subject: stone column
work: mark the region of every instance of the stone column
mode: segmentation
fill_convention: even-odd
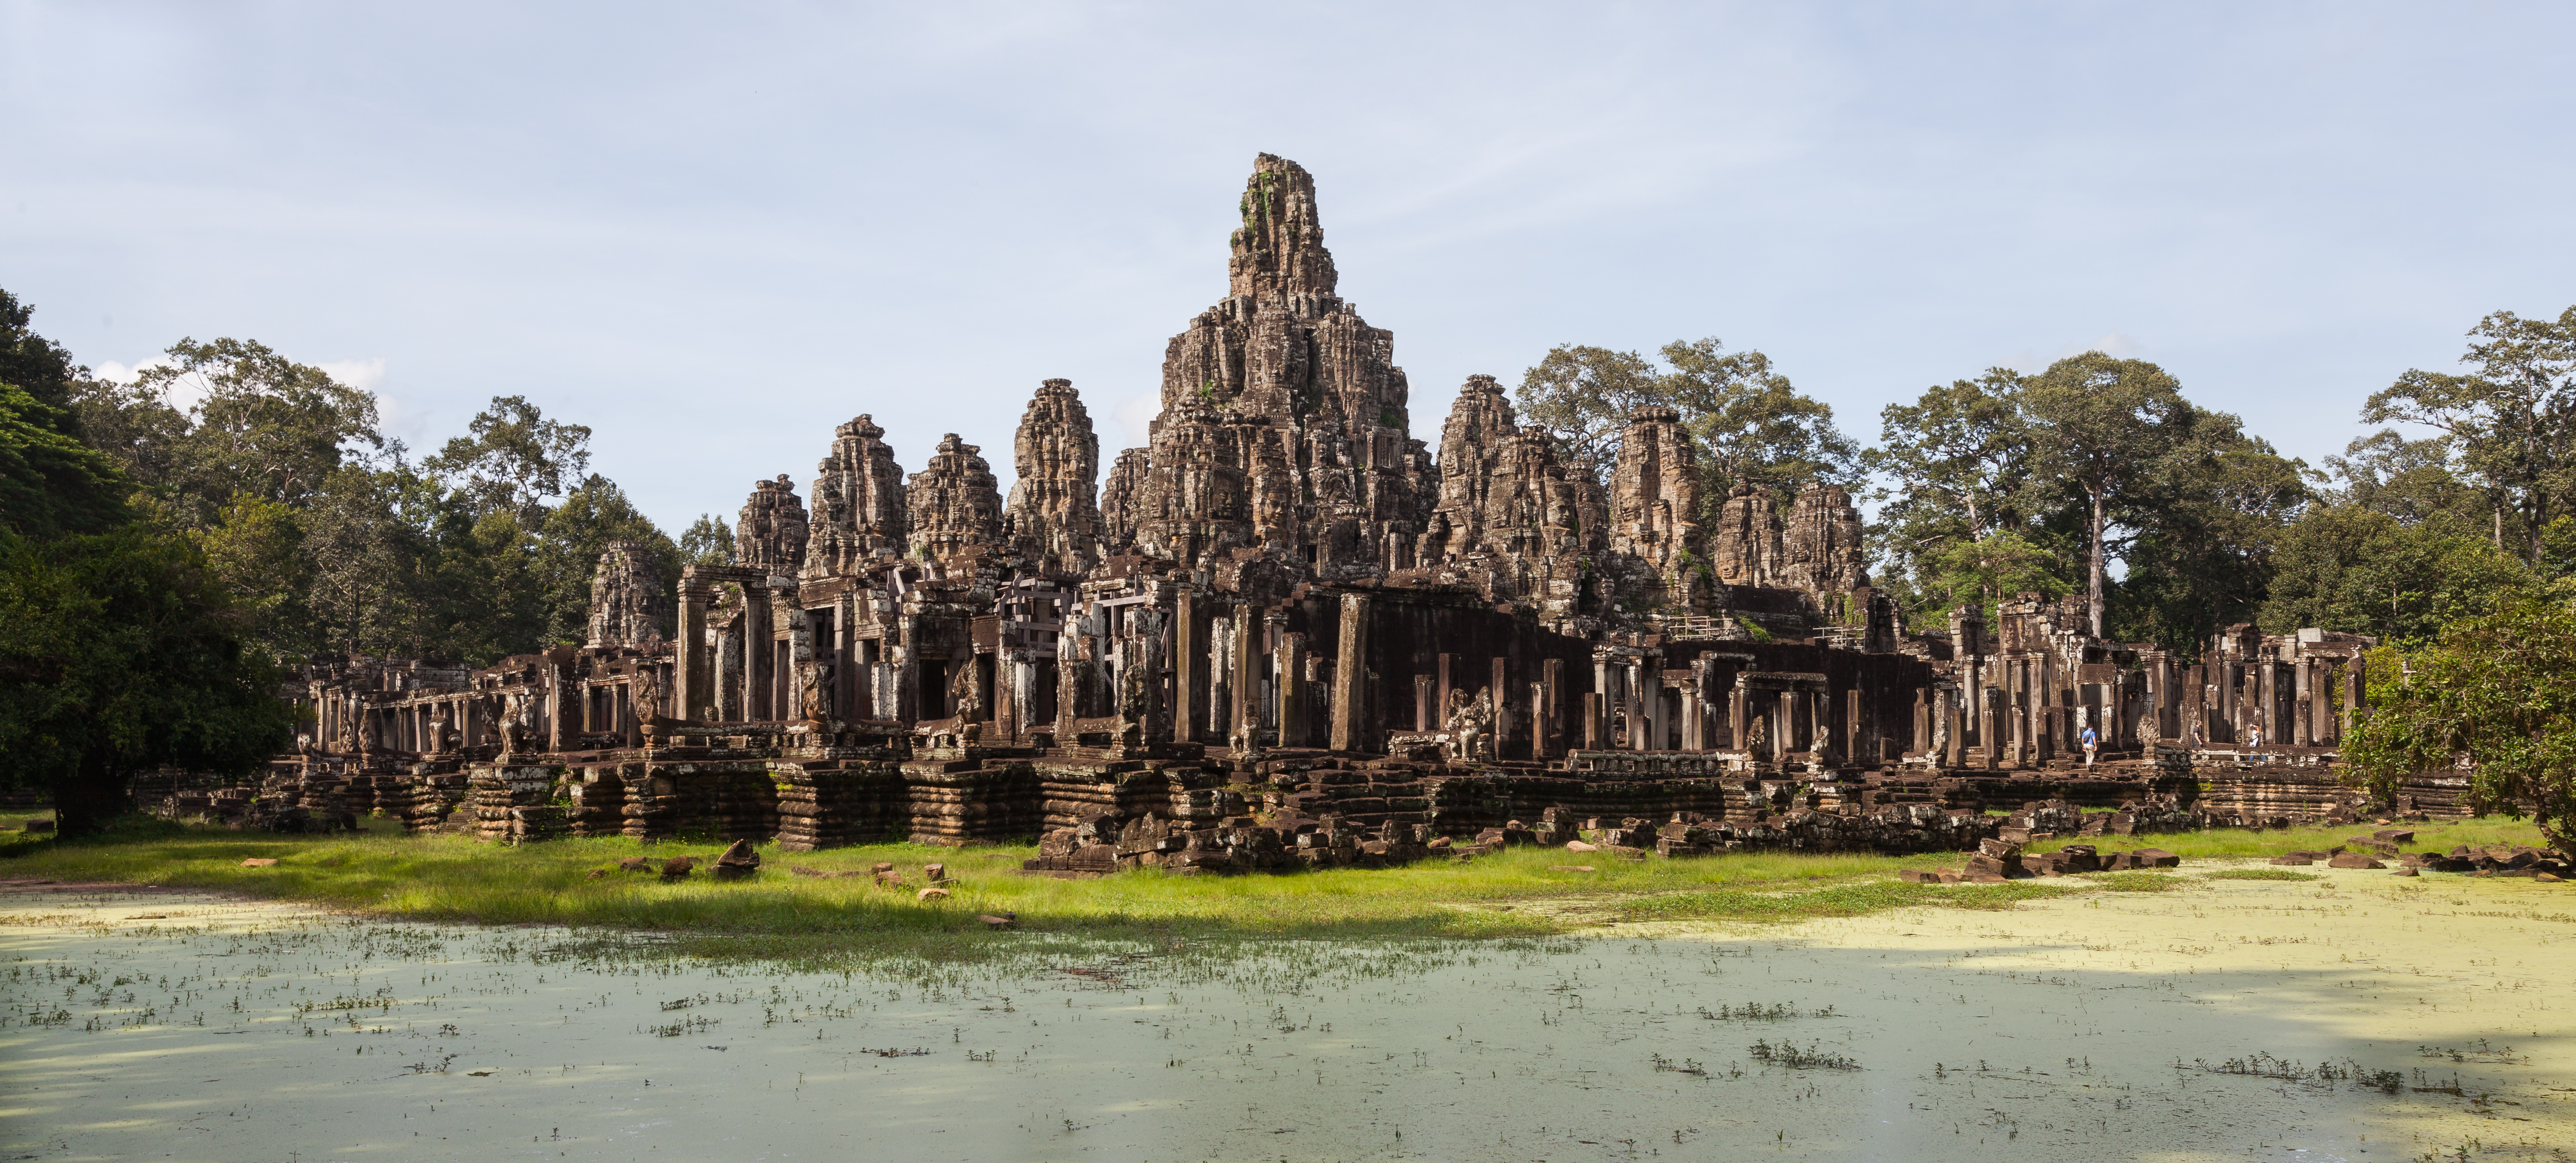
[[[545,653],[549,721],[548,750],[567,751],[579,728],[572,701],[579,697],[572,671],[573,648],[556,647]]]
[[[1669,721],[1664,701],[1661,677],[1660,659],[1651,656],[1641,662],[1639,668],[1639,702],[1643,704],[1644,738],[1640,751],[1661,751],[1670,749],[1668,729]]]
[[[1607,705],[1603,694],[1599,691],[1585,692],[1583,699],[1583,722],[1582,726],[1583,748],[1587,750],[1607,750]]]
[[[1371,599],[1357,593],[1342,596],[1340,615],[1338,656],[1335,660],[1331,747],[1338,751],[1356,751],[1368,748],[1371,733],[1364,719],[1367,712],[1367,622],[1371,609]]]
[[[1625,748],[1632,751],[1647,751],[1648,732],[1646,728],[1647,711],[1642,696],[1647,686],[1640,662],[1632,659],[1624,666],[1625,676],[1622,685],[1622,704],[1627,733]]]
[[[1455,672],[1458,654],[1442,653],[1436,656],[1436,672],[1435,730],[1445,729],[1452,704],[1453,683],[1457,676]]]
[[[1510,675],[1507,657],[1497,656],[1491,660],[1491,681],[1490,688],[1493,708],[1489,756],[1498,760],[1510,757],[1506,749],[1514,736]]]
[[[769,590],[764,583],[747,582],[743,585],[744,603],[743,629],[742,712],[747,721],[763,721],[774,718],[770,693],[774,675],[774,646],[771,640],[771,611]]]
[[[1254,606],[1244,605],[1236,607],[1232,623],[1233,635],[1229,699],[1230,719],[1228,741],[1229,747],[1248,748],[1257,746],[1256,734],[1261,722],[1258,673],[1261,654],[1257,649],[1261,631],[1261,619]]]
[[[1541,711],[1534,716],[1533,729],[1534,746],[1533,759],[1556,758],[1565,751],[1564,664],[1563,659],[1547,659],[1543,665]]]
[[[1197,740],[1193,724],[1206,706],[1205,680],[1208,645],[1198,614],[1202,605],[1189,583],[1176,585],[1176,603],[1173,627],[1175,674],[1173,715],[1174,741],[1185,743]],[[1059,685],[1065,683],[1060,674]]]
[[[2290,740],[2301,746],[2316,746],[2316,711],[2311,708],[2313,674],[2316,670],[2316,660],[2299,658],[2290,675]]]
[[[1704,751],[1702,700],[1698,682],[1694,680],[1683,686],[1680,691],[1682,704],[1681,745],[1685,751]]]
[[[1728,692],[1728,719],[1729,733],[1727,744],[1730,749],[1746,749],[1748,705],[1746,692],[1739,677],[1738,685]]]
[[[1279,746],[1285,748],[1307,747],[1305,706],[1305,635],[1301,633],[1283,633],[1274,660]]]
[[[677,707],[671,709],[671,718],[683,721],[697,720],[712,701],[712,680],[706,649],[706,609],[709,596],[707,583],[694,576],[685,574],[678,585],[678,610],[674,654],[676,674],[673,686]]]
[[[1415,730],[1420,733],[1439,730],[1439,713],[1437,709],[1437,682],[1431,675],[1415,675],[1414,679],[1415,717]]]
[[[1876,754],[1863,755],[1863,736],[1868,735],[1874,740],[1874,734],[1866,731],[1862,692],[1856,687],[1845,692],[1843,722],[1844,763],[1856,767],[1875,767],[1881,758]]]

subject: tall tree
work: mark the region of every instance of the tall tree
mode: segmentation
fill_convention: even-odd
[[[1620,433],[1633,409],[1647,404],[1668,403],[1661,369],[1637,352],[1619,352],[1592,346],[1562,344],[1550,350],[1540,363],[1527,370],[1516,394],[1522,421],[1552,429],[1561,458],[1570,466],[1592,473],[1595,480],[1605,480],[1616,456]]]
[[[14,384],[0,382],[0,528],[39,538],[101,532],[131,518],[125,500],[133,485],[112,460],[80,440],[71,408],[45,402]]]
[[[2386,429],[2348,443],[2344,455],[2324,457],[2323,465],[2329,473],[2320,483],[2333,482],[2319,498],[2329,505],[2350,505],[2377,512],[2407,525],[2446,522],[2465,527],[2474,523],[2483,533],[2489,516],[2487,504],[2475,488],[2460,479],[2451,467],[2448,443],[2440,439],[2408,440],[2394,430]]]
[[[136,390],[167,401],[176,393],[198,396],[177,457],[183,521],[200,528],[213,522],[216,511],[240,494],[301,508],[323,489],[325,480],[345,463],[369,461],[388,444],[377,431],[378,411],[373,395],[338,383],[321,369],[293,362],[258,342],[222,338],[206,343],[183,339],[166,351],[172,362],[146,368],[137,379]]]
[[[1697,441],[1709,504],[1719,504],[1739,480],[1770,488],[1783,502],[1808,480],[1856,480],[1860,455],[1858,447],[1833,425],[1831,407],[1797,392],[1760,351],[1729,353],[1716,338],[1668,343],[1660,351],[1661,365],[1637,353],[1561,344],[1526,372],[1516,395],[1523,420],[1553,429],[1565,462],[1605,480],[1617,457],[1620,436],[1636,407],[1652,404],[1675,408]]]
[[[541,409],[522,396],[497,397],[469,422],[469,435],[449,439],[439,453],[422,462],[424,469],[443,478],[481,512],[505,510],[516,513],[524,524],[532,527],[542,522],[548,501],[581,484],[587,473],[591,428],[544,418]]]
[[[2054,596],[2064,592],[2059,550],[2032,519],[2032,440],[2018,401],[2024,377],[2008,369],[1993,368],[1980,378],[1930,387],[1913,403],[1890,404],[1882,410],[1881,445],[1868,454],[1868,464],[1890,484],[1877,491],[1879,576],[1902,584],[1907,605],[1916,611],[1942,611],[1966,604],[1990,609],[2002,596],[2034,590]]]
[[[2235,417],[2223,413],[2197,412],[2196,427],[2165,460],[2158,478],[2148,481],[2123,558],[2126,575],[2109,595],[2112,632],[2123,641],[2152,641],[2188,656],[2224,626],[2254,619],[2273,577],[2276,543],[2313,499],[2300,462],[2280,457],[2266,441],[2243,434]]]
[[[2405,422],[2438,431],[2464,472],[2486,490],[2491,505],[2493,541],[2504,549],[2510,516],[2518,552],[2529,562],[2540,561],[2542,532],[2576,500],[2576,305],[2554,319],[2525,319],[2508,310],[2491,313],[2468,333],[2473,340],[2461,362],[2475,367],[2468,375],[2410,370],[2368,399],[2361,416],[2367,423]]]
[[[677,545],[682,564],[692,564],[728,566],[735,563],[737,548],[735,530],[712,514],[702,513],[684,532]]]
[[[1830,406],[1796,391],[1787,377],[1773,370],[1770,359],[1759,351],[1727,353],[1717,338],[1667,344],[1660,353],[1671,369],[1664,377],[1664,391],[1699,441],[1701,464],[1710,485],[1706,495],[1720,500],[1737,481],[1761,486],[1785,500],[1810,481],[1853,481],[1857,476],[1861,449],[1835,426]]]
[[[610,540],[638,541],[666,585],[676,579],[681,562],[679,548],[609,479],[593,473],[547,516],[534,567],[545,593],[545,642],[578,644],[586,639],[591,588],[601,554]],[[662,631],[667,635],[674,631],[674,611],[665,603]]]
[[[0,288],[0,383],[15,384],[38,402],[57,409],[71,407],[78,383],[89,378],[88,368],[77,365],[66,348],[31,331],[33,309],[6,290]],[[69,433],[77,438],[79,433],[75,425]]]
[[[2408,650],[2430,643],[2444,625],[2486,613],[2497,593],[2534,590],[2538,580],[2519,558],[2494,548],[2483,531],[2438,523],[2409,524],[2375,509],[2351,503],[2312,508],[2282,532],[2273,556],[2274,570],[2257,621],[2264,632],[2287,634],[2304,627],[2325,627],[2369,635]]]
[[[63,835],[91,833],[131,806],[126,790],[134,773],[165,765],[220,774],[245,774],[289,744],[291,718],[277,691],[284,675],[248,644],[223,588],[187,539],[132,522],[111,532],[39,541],[0,531],[0,779],[50,788]]]
[[[2061,360],[2024,384],[2020,400],[2031,422],[2035,474],[2067,491],[2083,509],[2087,587],[2092,634],[2104,635],[2107,561],[2137,532],[2156,494],[2155,484],[2169,475],[2168,460],[2203,430],[2200,413],[2181,396],[2179,384],[2159,367],[2146,361],[2118,359],[2096,351]]]
[[[2354,775],[2384,800],[2393,800],[2403,780],[2419,772],[2454,770],[2464,759],[2469,765],[2474,805],[2518,818],[2530,813],[2552,847],[2576,859],[2576,604],[2511,591],[2497,598],[2490,613],[2446,626],[2433,646],[2406,656],[2389,649],[2373,652],[2368,662],[2369,708],[2342,750]]]

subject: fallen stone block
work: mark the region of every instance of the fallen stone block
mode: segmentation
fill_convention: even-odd
[[[2314,863],[2312,859],[2303,854],[2288,854],[2272,858],[2269,863],[2273,865],[2292,866],[2308,866]]]
[[[1567,842],[1564,846],[1568,851],[1581,853],[1594,852],[1599,850],[1597,846],[1580,840],[1573,840]],[[1434,846],[1439,846],[1440,842],[1436,841]]]
[[[1598,871],[1595,867],[1583,865],[1554,865],[1549,867],[1555,871],[1563,871],[1589,873]]]
[[[949,898],[951,894],[949,889],[934,887],[929,887],[918,890],[917,899],[924,902]]]
[[[1016,913],[1004,913],[1002,914],[980,914],[977,919],[991,929],[1008,929],[1016,927]]]
[[[2380,869],[2386,867],[2383,863],[2364,853],[2346,852],[2333,856],[2329,862],[2330,867],[2350,869]]]
[[[690,875],[696,865],[696,858],[688,856],[679,856],[664,861],[659,874],[666,879],[681,879]]]
[[[738,840],[717,858],[713,871],[718,880],[733,880],[749,878],[756,873],[761,859],[748,840]]]
[[[637,856],[621,859],[617,865],[620,870],[628,872],[649,872],[654,870],[654,862],[650,857]]]
[[[795,865],[790,865],[789,870],[792,875],[801,877],[816,878],[822,878],[828,876],[824,871],[803,866]]]
[[[2132,868],[2163,868],[2178,867],[2182,859],[2177,855],[2161,849],[2151,848],[2136,849],[2129,854]]]
[[[260,858],[255,857],[243,859],[241,867],[268,867],[277,865],[280,861],[275,858]]]

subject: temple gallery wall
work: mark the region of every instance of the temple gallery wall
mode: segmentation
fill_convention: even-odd
[[[1242,194],[1223,297],[1169,339],[1150,443],[1104,458],[1082,395],[1064,379],[1036,385],[1012,445],[1019,482],[1004,497],[983,449],[944,435],[906,472],[883,429],[863,414],[825,434],[779,434],[779,457],[822,451],[812,476],[757,479],[738,515],[735,564],[659,576],[635,545],[610,544],[597,566],[587,641],[474,669],[427,660],[342,659],[313,665],[293,695],[310,715],[309,736],[259,787],[146,786],[157,809],[268,827],[317,826],[374,809],[426,828],[526,841],[567,834],[775,839],[789,849],[902,838],[941,843],[1045,837],[1038,865],[1067,872],[1147,865],[1211,871],[1401,860],[1444,837],[1565,839],[1579,823],[1666,853],[1752,847],[1960,850],[2007,829],[2126,831],[2352,818],[2362,801],[2336,778],[2337,746],[2359,706],[2361,637],[2316,628],[2282,636],[2231,627],[2187,665],[2169,652],[2090,637],[2084,604],[2026,598],[1908,632],[1864,571],[1863,521],[1840,487],[1810,486],[1784,509],[1751,486],[1706,506],[1691,437],[1669,409],[1631,414],[1606,480],[1566,463],[1489,376],[1470,376],[1432,440],[1417,436],[1392,338],[1340,296],[1307,171],[1263,154]],[[2425,777],[2383,811],[2464,814],[2466,780]],[[2075,742],[2088,727],[2102,742],[2089,767]]]

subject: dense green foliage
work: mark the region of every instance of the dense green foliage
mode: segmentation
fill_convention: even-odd
[[[481,664],[584,637],[591,578],[604,543],[619,539],[640,541],[668,577],[682,564],[680,549],[609,480],[587,471],[589,428],[548,418],[523,396],[498,397],[434,455],[414,463],[399,444],[381,435],[375,398],[254,342],[182,340],[129,384],[71,375],[64,390],[88,439],[127,484],[134,510],[193,541],[233,597],[246,634],[271,657],[289,663],[322,655],[429,656]],[[24,475],[2,458],[11,482]]]
[[[168,764],[215,773],[246,773],[286,747],[292,732],[277,686],[285,676],[246,642],[228,596],[192,543],[144,523],[134,521],[104,533],[37,539],[0,531],[0,780],[50,788],[63,832],[74,835],[93,830],[125,808],[124,789],[133,773]]]
[[[500,397],[459,437],[417,466],[379,432],[375,398],[255,342],[182,340],[128,384],[97,379],[29,327],[31,310],[0,291],[0,376],[0,435],[0,780],[50,787],[68,833],[97,827],[118,805],[133,773],[168,764],[206,772],[246,772],[290,743],[292,730],[278,692],[288,668],[318,654],[427,655],[481,664],[583,636],[595,563],[608,540],[638,540],[674,575],[680,551],[610,480],[586,472],[589,429],[549,420],[522,397]]]
[[[1651,404],[1675,408],[1697,443],[1707,505],[1721,504],[1735,483],[1750,483],[1770,490],[1784,506],[1801,486],[1816,480],[1855,484],[1863,461],[1859,447],[1834,426],[1830,407],[1798,392],[1761,351],[1727,353],[1716,338],[1668,343],[1660,352],[1665,367],[1637,353],[1561,344],[1527,372],[1515,395],[1524,420],[1556,432],[1565,460],[1605,481],[1614,462],[1622,429],[1634,408]]]
[[[1890,405],[1882,413],[1882,445],[1869,455],[1883,482],[1877,542],[1881,579],[1911,614],[1936,620],[1955,607],[1974,606],[1992,616],[1997,601],[2018,594],[2085,594],[2100,632],[2187,650],[2217,628],[2250,618],[2265,596],[2274,539],[2310,494],[2298,465],[2242,431],[2237,417],[2193,406],[2170,376],[2153,364],[2086,352],[2031,376],[1996,367],[1979,378],[1928,388],[1915,402]],[[2125,578],[2111,576],[2114,560],[2125,566]]]
[[[1884,409],[1878,448],[1863,449],[1759,350],[1728,351],[1715,338],[1668,343],[1654,355],[1560,344],[1526,373],[1517,393],[1525,421],[1551,430],[1575,470],[1606,474],[1633,408],[1674,407],[1699,447],[1706,521],[1738,483],[1765,489],[1785,505],[1807,484],[1878,485],[1873,574],[1919,630],[2019,594],[2081,595],[2097,634],[2194,653],[2214,630],[2250,620],[2275,633],[2313,625],[2360,632],[2423,654],[2416,685],[2397,684],[2387,763],[2421,762],[2525,737],[2532,752],[2497,751],[2495,796],[2559,821],[2538,706],[2463,694],[2472,678],[2553,691],[2541,658],[2487,656],[2512,632],[2551,633],[2576,595],[2576,306],[2551,319],[2495,312],[2471,330],[2461,375],[2409,370],[2363,404],[2363,419],[2404,425],[2355,442],[2317,469],[2282,457],[2232,415],[2199,406],[2156,364],[2087,351],[2030,374],[1995,368]],[[99,380],[30,328],[31,310],[0,290],[0,534],[9,538],[7,764],[23,778],[70,763],[106,782],[153,762],[236,767],[285,728],[240,693],[275,683],[276,668],[327,655],[427,656],[479,664],[583,637],[597,556],[609,540],[640,541],[667,578],[686,562],[730,563],[734,541],[726,521],[703,514],[674,542],[589,464],[590,428],[547,416],[524,396],[500,396],[433,455],[416,460],[380,431],[376,398],[251,340],[181,340],[129,382]]]
[[[2482,809],[2501,811],[2516,819],[2528,813],[2552,845],[2576,857],[2576,603],[2508,591],[2496,600],[2491,613],[2446,625],[2433,645],[2403,656],[2384,648],[2370,658],[2370,710],[2343,749],[2353,772],[2384,799],[2392,796],[2407,775],[2470,763],[2474,799]]]

